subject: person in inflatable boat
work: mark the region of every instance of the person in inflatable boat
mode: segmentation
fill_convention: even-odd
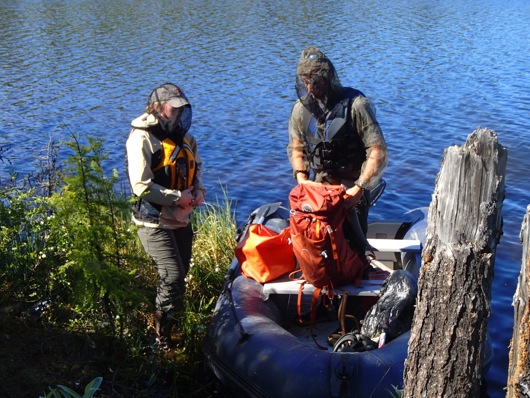
[[[355,208],[362,231],[366,235],[368,214],[367,200],[370,190],[377,185],[388,163],[388,155],[386,143],[377,119],[374,105],[363,93],[355,89],[342,86],[334,66],[330,60],[316,46],[309,46],[302,51],[297,68],[295,82],[298,99],[292,109],[288,126],[289,140],[287,150],[294,177],[299,184],[308,183],[342,184],[345,188],[348,197],[348,206]]]
[[[188,131],[191,125],[192,115],[192,108],[182,89],[172,83],[166,83],[153,90],[149,97],[145,113],[131,122],[132,128],[126,144],[127,159],[127,172],[134,200],[133,209],[133,222],[139,227],[138,235],[145,250],[154,261],[158,275],[158,283],[155,304],[154,324],[157,344],[164,349],[175,347],[177,342],[172,339],[172,331],[184,309],[185,279],[191,262],[193,233],[189,217],[194,207],[201,205],[206,192],[202,182],[201,173],[202,164],[195,139]]]

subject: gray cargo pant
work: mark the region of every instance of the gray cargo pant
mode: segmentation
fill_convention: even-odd
[[[189,269],[192,251],[193,231],[190,223],[187,227],[173,230],[169,229],[151,228],[147,227],[139,228],[138,235],[144,248],[156,264],[158,276],[157,294],[155,302],[156,310],[168,313],[181,313],[184,309],[185,277]]]

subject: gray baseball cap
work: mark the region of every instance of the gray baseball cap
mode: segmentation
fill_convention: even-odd
[[[154,89],[150,96],[148,103],[152,104],[156,102],[164,102],[169,103],[172,107],[177,108],[190,105],[183,91],[177,86],[171,83],[166,83]]]

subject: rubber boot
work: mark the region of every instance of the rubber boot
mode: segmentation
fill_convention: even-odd
[[[157,335],[157,343],[161,348],[166,349],[174,348],[177,344],[172,340],[171,335],[172,330],[176,322],[169,314],[159,310],[157,310],[154,315],[154,319],[155,331]]]

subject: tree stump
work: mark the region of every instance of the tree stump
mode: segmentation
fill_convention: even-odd
[[[480,128],[469,135],[464,147],[449,147],[445,151],[429,209],[426,242],[422,255],[422,264],[418,286],[418,296],[409,343],[408,356],[405,363],[403,398],[479,397],[480,393],[484,355],[484,344],[487,334],[487,325],[490,312],[491,287],[496,246],[502,233],[502,223],[501,210],[505,192],[504,183],[507,158],[507,150],[498,144],[496,132]]]
[[[519,276],[517,289],[515,293],[513,302],[514,308],[514,326],[512,339],[510,347],[507,392],[506,398],[511,398],[530,397],[530,310],[528,300],[528,293],[530,289],[529,273],[530,263],[530,234],[529,230],[530,216],[530,206],[528,206],[526,214],[523,220],[520,237],[523,247],[521,272]]]

